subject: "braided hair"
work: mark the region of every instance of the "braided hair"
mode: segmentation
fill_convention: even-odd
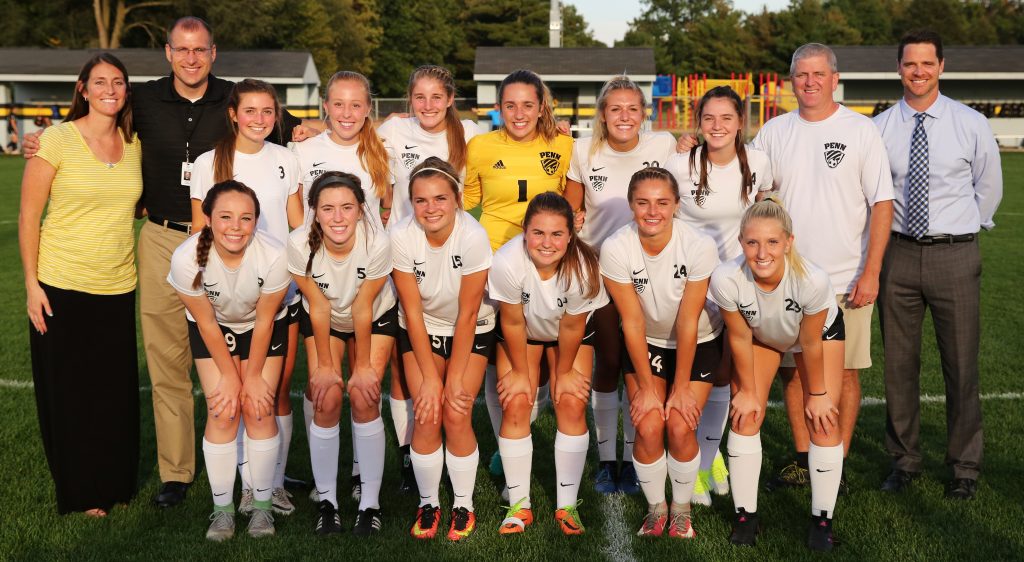
[[[334,188],[345,188],[350,190],[365,214],[366,212],[365,206],[366,204],[365,195],[358,177],[349,173],[337,171],[326,171],[313,182],[308,195],[308,205],[314,214],[314,218],[310,224],[307,241],[310,251],[305,271],[307,277],[311,274],[314,257],[320,249],[323,241],[323,229],[315,215],[319,202],[320,195],[325,189]],[[363,221],[364,227],[373,221]]]
[[[207,217],[207,223],[200,232],[196,250],[196,262],[199,269],[192,283],[192,289],[199,289],[208,260],[210,250],[213,244],[213,231],[210,225],[213,212],[217,199],[223,194],[231,192],[239,193],[249,196],[253,202],[255,216],[258,220],[260,213],[260,205],[256,193],[243,183],[233,180],[229,180],[215,184],[206,195],[201,206],[203,214]]]

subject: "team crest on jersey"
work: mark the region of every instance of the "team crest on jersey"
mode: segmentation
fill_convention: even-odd
[[[414,262],[413,272],[415,276],[417,284],[421,284],[423,279],[425,276],[425,272],[417,267],[425,263],[424,261],[417,262],[415,259]]]
[[[605,186],[608,180],[608,176],[592,175],[589,177],[592,189],[598,192],[602,190]]]
[[[824,155],[825,161],[829,168],[835,169],[844,158],[845,154],[846,145],[838,142],[829,142],[824,144],[825,148]]]
[[[401,153],[401,157],[406,168],[411,169],[417,165],[420,158],[420,154],[411,152]]]
[[[530,301],[530,294],[525,291],[521,293],[521,304],[525,305],[529,303]]]
[[[541,168],[550,176],[555,174],[558,168],[561,156],[559,153],[550,151],[539,152]]]
[[[637,294],[642,294],[645,290],[649,282],[649,278],[633,278],[633,283],[635,290]]]

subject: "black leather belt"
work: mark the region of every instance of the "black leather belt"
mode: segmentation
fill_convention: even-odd
[[[148,215],[148,219],[149,221],[166,228],[184,233],[190,235],[191,233],[191,224],[172,221],[152,215]]]
[[[947,234],[943,235],[925,236],[919,239],[913,237],[899,232],[892,232],[893,239],[894,238],[922,245],[951,244],[965,242],[970,242],[976,240],[976,234],[972,233],[968,234],[954,235]]]

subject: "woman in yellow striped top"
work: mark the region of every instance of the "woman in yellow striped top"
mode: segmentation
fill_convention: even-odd
[[[135,208],[142,191],[140,144],[133,132],[129,80],[123,64],[114,56],[103,52],[86,62],[76,83],[70,112],[63,123],[44,131],[38,156],[28,161],[23,175],[19,221],[19,241],[26,285],[34,384],[43,445],[55,485],[59,513],[80,511],[102,518],[114,504],[126,502],[135,494],[138,463],[139,406],[134,293],[136,282],[133,223]]]

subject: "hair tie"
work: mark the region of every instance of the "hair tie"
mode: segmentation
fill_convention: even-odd
[[[450,174],[440,169],[432,167],[425,167],[427,168],[422,168],[417,171],[411,176],[410,180],[418,175],[423,172],[430,171],[434,171],[442,174],[452,180],[457,186],[461,188],[461,182]]]

